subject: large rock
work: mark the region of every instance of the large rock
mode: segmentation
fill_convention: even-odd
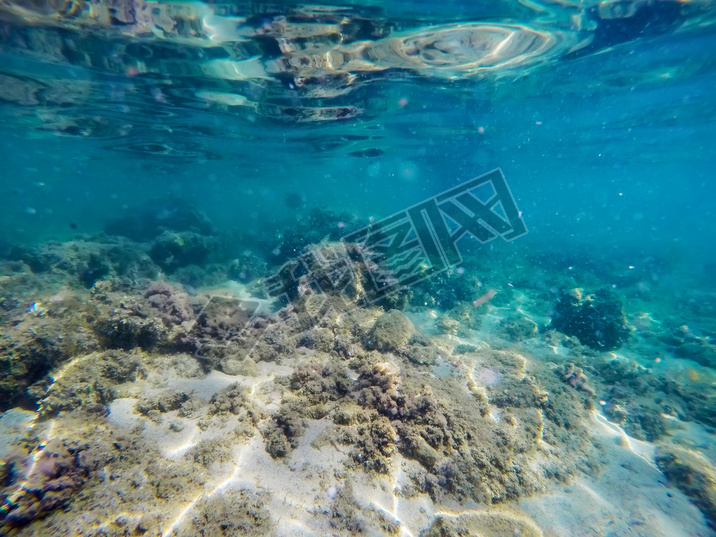
[[[629,336],[629,330],[619,297],[610,289],[604,288],[596,291],[592,294],[585,294],[580,290],[576,289],[569,292],[562,293],[557,300],[552,318],[551,327],[567,335],[577,337],[582,344],[598,350],[611,350],[619,347],[626,342]]]
[[[411,321],[401,312],[397,310],[391,310],[378,318],[372,328],[364,338],[364,345],[370,350],[377,350],[383,352],[387,352],[394,351],[406,345],[415,332],[415,328]]]
[[[150,252],[151,258],[160,266],[166,270],[170,270],[193,264],[200,265],[205,262],[211,252],[216,249],[216,241],[211,237],[191,232],[174,232],[166,231],[153,241]]]

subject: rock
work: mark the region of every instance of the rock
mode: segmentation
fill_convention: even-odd
[[[391,310],[378,318],[370,331],[364,339],[364,344],[368,350],[377,350],[383,352],[387,352],[394,351],[406,345],[415,332],[415,328],[411,321],[401,312],[397,310]]]
[[[582,344],[598,350],[606,351],[616,349],[626,342],[629,336],[629,330],[619,297],[611,289],[602,288],[589,295],[583,295],[582,291],[578,289],[560,295],[555,306],[551,327],[567,335],[577,337]]]
[[[243,359],[227,358],[220,363],[221,370],[228,375],[232,375],[233,376],[238,375],[254,377],[258,374],[257,366],[255,361],[248,357]]]
[[[140,242],[146,242],[150,241],[166,231],[182,232],[187,231],[204,235],[211,235],[215,233],[215,229],[205,214],[199,211],[190,203],[179,198],[169,198],[151,200],[139,207],[132,208],[131,215],[109,221],[105,227],[105,232],[109,235],[124,236]]]
[[[110,348],[129,350],[138,347],[146,350],[154,348],[160,339],[161,331],[156,322],[152,319],[145,319],[135,315],[126,315],[104,319],[97,323],[96,328],[97,332],[103,337],[105,345]]]
[[[62,257],[57,253],[45,247],[14,246],[9,253],[9,259],[23,262],[31,269],[33,273],[41,273],[48,272],[61,261]]]
[[[195,316],[187,294],[176,290],[175,288],[164,282],[152,282],[145,292],[144,295],[151,307],[158,311],[166,326],[179,325],[185,322],[194,320]]]
[[[435,275],[419,283],[412,287],[411,303],[416,306],[425,306],[446,311],[458,307],[462,304],[472,302],[480,293],[480,283],[478,277],[473,274],[468,274],[454,270],[448,270]]]
[[[296,413],[286,409],[285,408],[273,415],[271,421],[261,432],[264,439],[266,452],[274,458],[280,458],[285,456],[293,449],[297,447],[297,443],[298,437],[302,434],[306,427],[305,423]]]
[[[187,522],[175,533],[179,537],[185,537],[203,535],[237,535],[257,537],[274,534],[272,518],[268,506],[270,498],[258,493],[247,490],[235,490],[230,488],[220,494],[202,497],[196,504],[195,511],[201,515],[187,517]]]
[[[359,228],[357,221],[354,216],[346,213],[338,213],[314,207],[308,214],[298,217],[286,230],[282,237],[281,243],[270,248],[272,261],[281,262],[300,255],[306,246],[318,243],[325,239],[336,241],[348,233]]]
[[[453,318],[448,315],[441,315],[437,321],[436,320],[435,326],[441,334],[453,335],[457,335],[460,328],[460,322]]]
[[[99,281],[115,277],[126,277],[132,279],[155,276],[158,268],[146,255],[144,246],[131,243],[124,238],[103,238],[102,242],[87,240],[75,240],[63,243],[51,242],[33,247],[16,247],[10,254],[10,258],[25,263],[34,274],[51,274],[55,276],[64,273],[70,277],[78,279],[85,288],[91,288]]]
[[[92,464],[99,461],[85,455],[86,451],[90,449],[90,443],[78,443],[56,438],[49,442],[36,459],[36,464],[40,471],[33,472],[23,485],[23,493],[12,503],[8,505],[9,509],[3,520],[3,529],[22,527],[38,518],[42,518],[71,502],[85,482],[93,468]],[[112,458],[108,454],[101,462],[106,463]]]
[[[248,282],[253,280],[266,274],[267,270],[267,266],[264,261],[251,251],[245,251],[238,257],[230,262],[228,269],[228,276],[233,279],[243,282]]]
[[[139,413],[146,416],[152,411],[155,410],[161,413],[165,413],[182,408],[183,404],[191,398],[187,393],[181,392],[175,392],[171,390],[166,390],[158,394],[151,396],[147,395],[143,395],[137,403],[136,408]]]
[[[661,338],[661,341],[670,347],[674,355],[680,358],[690,359],[704,366],[713,368],[716,367],[716,347],[710,341],[709,337],[695,335],[687,325],[682,325],[672,330],[667,336]]]
[[[498,336],[509,341],[518,342],[537,336],[538,331],[538,325],[531,319],[525,315],[517,314],[513,314],[502,320],[499,325],[498,330]]]
[[[437,517],[429,529],[420,534],[426,537],[458,537],[470,535],[479,535],[485,537],[505,537],[509,536],[536,537],[543,535],[536,523],[524,515],[518,513],[504,512],[497,511],[476,515],[462,515],[458,517]]]
[[[187,231],[183,232],[177,232],[165,231],[153,241],[150,251],[151,258],[159,265],[167,271],[192,264],[201,264],[205,262],[211,252],[216,249],[216,241],[211,237]]]
[[[104,258],[97,254],[91,253],[85,265],[80,269],[79,274],[80,279],[86,288],[92,288],[97,281],[104,278],[110,274],[111,270],[111,266]]]
[[[589,383],[587,377],[581,368],[575,367],[574,363],[568,363],[560,374],[566,383],[575,388],[585,392],[591,396],[595,396],[595,391]]]

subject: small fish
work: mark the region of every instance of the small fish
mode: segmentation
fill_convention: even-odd
[[[474,301],[472,302],[472,306],[474,307],[478,307],[483,304],[490,300],[495,296],[497,292],[496,291],[491,289]]]

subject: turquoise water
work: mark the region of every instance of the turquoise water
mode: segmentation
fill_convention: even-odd
[[[432,2],[212,2],[117,0],[0,1],[0,299],[4,366],[0,366],[0,424],[6,423],[2,452],[0,535],[120,534],[124,527],[159,535],[333,535],[364,534],[433,535],[473,534],[496,535],[712,535],[716,517],[715,418],[716,244],[713,171],[716,167],[716,11],[710,0]],[[186,474],[172,492],[134,496],[121,508],[106,500],[101,516],[85,499],[106,497],[100,470],[47,471],[42,475],[77,479],[70,490],[85,500],[44,501],[36,463],[49,441],[80,442],[56,432],[87,423],[155,445],[162,413],[181,412],[183,402],[155,407],[141,437],[130,413],[134,399],[158,389],[188,391],[188,381],[155,379],[178,355],[197,360],[210,388],[193,387],[204,405],[234,378],[253,395],[262,382],[272,397],[238,420],[263,440],[272,461],[284,461],[267,426],[283,428],[294,469],[311,450],[299,438],[319,438],[326,418],[341,424],[350,402],[386,419],[397,435],[393,454],[345,453],[357,465],[387,459],[366,470],[336,463],[335,481],[317,484],[303,474],[290,477],[328,494],[303,511],[315,513],[309,521],[278,501],[280,484],[291,480],[272,467],[228,489],[250,495],[261,514],[252,530],[187,522],[195,511],[231,512],[246,499],[215,507],[215,484],[242,474],[237,453],[213,461],[204,483]],[[360,300],[363,286],[348,293],[365,315],[343,346],[362,350],[296,355],[301,348],[324,352],[314,332],[344,326],[323,320],[262,344],[250,367],[222,351],[208,358],[202,345],[244,345],[234,310],[215,325],[205,321],[212,295],[266,299],[265,279],[317,243],[326,244],[499,167],[529,232],[512,242],[461,240],[462,263],[380,301]],[[560,474],[538,456],[518,463],[541,477],[538,485],[495,485],[485,469],[462,459],[470,440],[435,441],[428,456],[404,432],[417,418],[392,415],[363,396],[367,364],[395,363],[400,379],[430,383],[448,423],[459,423],[455,388],[482,392],[494,411],[464,411],[528,422],[525,407],[492,390],[521,391],[506,380],[519,369],[490,352],[526,355],[526,374],[557,406],[527,406],[556,425],[571,404],[586,410],[561,422],[582,424],[552,442],[557,457],[573,457]],[[326,396],[337,407],[299,416],[304,426],[291,428],[277,417],[293,398],[316,402],[295,386],[301,360],[328,360],[326,379],[344,366],[357,388]],[[144,376],[104,379],[109,395],[96,400],[100,357],[120,348]],[[377,508],[382,500],[360,501],[387,475],[396,491],[402,475],[411,475],[412,491],[393,495],[424,508]],[[411,325],[400,344],[381,343],[376,310],[400,309]],[[163,419],[198,435],[181,439],[193,447],[215,425],[197,426],[207,409]],[[114,319],[123,309],[167,328],[149,337],[142,327],[121,335]],[[94,395],[50,394],[66,371],[85,367],[74,383],[90,382]],[[602,511],[582,516],[584,487],[611,501]],[[517,514],[498,523],[469,517],[497,504]],[[603,462],[637,454],[632,482]],[[415,343],[415,329],[439,358],[416,358],[404,349]],[[603,435],[601,450],[566,439]],[[470,482],[454,485],[447,460]],[[381,509],[393,520],[390,531],[375,520]],[[168,447],[160,460],[187,462]],[[195,339],[194,322],[213,329]],[[72,517],[85,517],[87,526],[72,530]],[[643,498],[643,505],[620,504],[619,498]],[[675,504],[653,498],[668,490]],[[86,414],[90,399],[104,412]],[[174,290],[153,293],[158,281]],[[614,452],[630,439],[637,448]],[[603,343],[613,328],[617,344]],[[25,505],[27,490],[40,499]],[[252,478],[269,484],[251,489]],[[592,293],[608,288],[610,299]],[[333,512],[330,524],[318,512]]]

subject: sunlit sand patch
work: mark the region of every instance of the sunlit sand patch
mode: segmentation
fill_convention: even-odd
[[[567,347],[561,346],[550,346],[548,347],[552,350],[555,355],[562,356],[568,356],[570,355],[570,351]]]
[[[195,418],[180,417],[174,412],[168,412],[160,423],[156,423],[139,413],[136,408],[138,398],[119,398],[110,403],[108,420],[115,425],[128,429],[141,427],[142,437],[156,447],[166,457],[171,460],[178,460],[201,440],[215,438],[221,434],[221,430],[210,430],[203,433],[197,425]],[[253,377],[238,375],[229,375],[215,370],[201,378],[184,378],[176,376],[161,380],[150,375],[148,382],[158,382],[158,386],[154,388],[145,387],[143,394],[159,393],[167,389],[176,392],[189,394],[203,401],[208,401],[218,392],[234,384],[238,384],[244,388],[253,405],[266,411],[276,411],[281,392],[262,389],[269,386],[277,375],[288,375],[293,369],[275,364],[263,362],[257,365],[257,376]],[[171,433],[167,432],[167,420],[175,425],[182,425]],[[226,427],[230,427],[234,422],[230,420]]]
[[[622,447],[629,450],[649,464],[656,468],[654,461],[655,447],[653,444],[630,437],[619,425],[608,421],[606,417],[597,411],[593,411],[594,417],[597,422],[602,428],[605,434],[617,440]]]
[[[716,438],[712,432],[701,424],[691,421],[682,421],[675,417],[664,415],[669,433],[669,443],[673,445],[682,447],[702,454],[712,461],[716,461]]]
[[[316,532],[321,530],[319,522],[313,515],[314,510],[320,513],[321,505],[327,506],[330,501],[327,491],[335,482],[333,469],[340,466],[347,456],[331,444],[320,444],[320,448],[312,445],[328,426],[328,422],[314,421],[309,426],[296,451],[285,461],[273,459],[264,449],[263,440],[260,435],[256,435],[244,446],[236,447],[237,456],[235,460],[238,469],[233,476],[224,486],[270,492],[270,510],[274,518],[277,534],[284,535],[301,535],[309,529]]]
[[[168,433],[166,424],[156,424],[140,414],[136,410],[137,399],[128,398],[114,400],[110,406],[109,422],[115,425],[128,429],[132,429],[138,426],[142,428],[142,437],[153,445],[168,459],[177,459],[194,446],[199,436],[199,428],[190,420],[181,420],[184,426],[181,431]]]
[[[390,475],[367,480],[361,475],[351,479],[351,485],[357,504],[364,509],[375,509],[387,515],[389,519],[397,524],[401,536],[410,537],[417,535],[432,522],[435,505],[427,494],[418,494],[407,497],[402,492],[403,488],[408,486],[410,482],[410,474],[418,468],[416,462],[404,458],[399,454],[392,456],[390,471]]]
[[[652,537],[706,537],[710,535],[703,522],[703,516],[678,490],[664,486],[664,477],[654,462],[655,445],[629,437],[619,426],[609,422],[595,411],[593,433],[603,441],[607,465],[600,475],[592,478],[579,477],[572,484],[552,493],[523,499],[518,503],[540,526],[549,535],[579,535],[586,528],[593,528],[597,531],[611,532],[615,535],[648,535]]]

